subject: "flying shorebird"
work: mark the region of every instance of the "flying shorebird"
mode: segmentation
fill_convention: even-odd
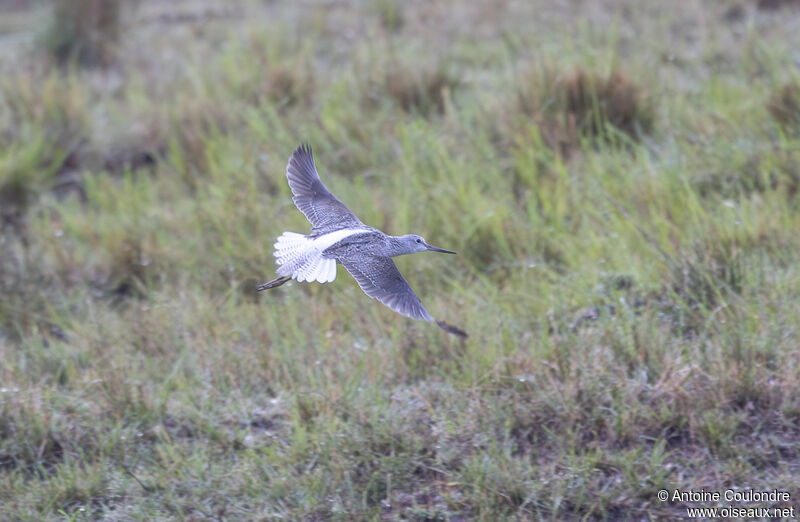
[[[424,307],[391,258],[395,256],[427,251],[455,254],[455,252],[430,245],[419,235],[390,236],[375,228],[365,225],[338,199],[322,183],[316,169],[311,148],[302,144],[292,154],[287,167],[287,177],[295,205],[307,218],[312,226],[312,234],[306,235],[285,231],[274,244],[278,278],[258,286],[257,291],[278,287],[290,280],[325,283],[335,281],[338,262],[351,274],[365,293],[395,311],[410,318],[433,322],[434,318]],[[466,338],[466,333],[439,320],[439,327]]]

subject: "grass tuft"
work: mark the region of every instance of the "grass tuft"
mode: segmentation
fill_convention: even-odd
[[[800,134],[800,83],[794,82],[787,84],[773,92],[770,97],[767,104],[767,109],[770,114],[785,132],[795,135]]]
[[[797,8],[799,4],[798,4],[797,0],[756,0],[756,5],[758,9],[766,11],[772,11],[781,9],[786,8]]]
[[[604,133],[606,125],[610,125],[633,137],[650,131],[653,123],[652,110],[647,103],[642,88],[633,83],[625,74],[619,71],[614,71],[605,77],[590,74],[581,68],[564,80],[561,86],[565,92],[564,110],[570,119],[574,120],[579,132],[594,136],[600,136]]]
[[[38,331],[49,334],[54,325],[50,320],[50,312],[55,304],[50,301],[49,290],[53,288],[54,280],[37,261],[39,253],[25,246],[24,241],[16,235],[5,232],[0,237],[0,293],[4,296],[0,303],[0,339],[4,338],[19,339]]]
[[[270,68],[267,73],[265,89],[267,95],[271,101],[279,106],[291,106],[301,103],[310,105],[314,91],[314,77],[307,68],[296,64],[284,64]]]
[[[738,249],[732,246],[706,244],[696,244],[692,252],[683,256],[680,263],[675,266],[670,278],[672,282],[671,291],[677,298],[673,310],[673,329],[683,335],[696,336],[705,328],[712,326],[706,323],[711,316],[718,313],[728,316],[732,313],[730,309],[731,301],[744,290],[745,266]]]
[[[52,19],[43,39],[44,46],[57,63],[64,65],[74,63],[85,66],[108,66],[113,62],[117,52],[122,26],[123,0],[71,0],[54,2]]]
[[[742,195],[760,194],[769,191],[779,191],[785,193],[788,198],[792,198],[800,188],[800,160],[796,151],[776,149],[751,154],[741,158],[732,157],[729,164],[725,170],[712,172],[697,176],[692,182],[699,195],[706,197],[736,198]]]
[[[396,62],[390,65],[384,80],[384,87],[388,96],[396,102],[405,112],[416,112],[426,116],[436,113],[443,113],[448,100],[459,84],[459,78],[443,63],[410,66]]]
[[[7,76],[0,83],[0,107],[5,109],[0,117],[0,204],[0,215],[6,224],[21,224],[25,209],[45,191],[69,185],[74,182],[74,171],[81,153],[85,148],[90,136],[90,119],[87,93],[76,77],[70,74],[63,78],[59,73],[33,68],[27,71]]]
[[[109,289],[115,296],[124,297],[132,296],[139,297],[146,295],[147,288],[153,283],[151,275],[158,272],[151,255],[146,251],[140,238],[134,236],[123,239],[122,244],[113,248],[102,286]]]
[[[643,88],[635,83],[622,71],[614,70],[607,75],[602,75],[580,68],[566,74],[547,64],[535,69],[531,69],[524,73],[517,87],[515,104],[507,117],[513,120],[506,124],[514,131],[520,124],[519,115],[523,115],[538,127],[543,139],[552,149],[567,155],[579,147],[582,139],[608,139],[612,137],[609,130],[616,129],[635,139],[651,132],[654,124],[654,108]]]
[[[398,31],[405,25],[405,18],[401,7],[401,3],[396,0],[372,0],[372,9],[377,16],[382,26],[389,31]]]

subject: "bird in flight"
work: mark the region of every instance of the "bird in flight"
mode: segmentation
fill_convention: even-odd
[[[257,291],[275,288],[291,280],[325,283],[335,281],[338,262],[352,275],[360,287],[369,297],[374,298],[393,310],[409,318],[433,322],[434,318],[424,307],[391,258],[395,256],[427,251],[455,254],[455,252],[430,245],[419,235],[390,236],[377,229],[364,224],[337,198],[323,184],[316,169],[311,148],[302,144],[292,154],[287,167],[287,177],[295,205],[307,218],[312,226],[311,235],[305,235],[286,231],[274,243],[278,278],[258,286]],[[437,321],[438,325],[450,333],[466,337],[464,332],[441,321]]]

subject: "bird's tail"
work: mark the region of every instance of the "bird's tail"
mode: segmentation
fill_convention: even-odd
[[[279,269],[279,274],[284,275],[289,275],[280,273],[285,271],[294,265],[306,259],[313,249],[313,244],[311,240],[304,235],[292,232],[285,232],[275,240],[274,246],[275,250],[274,255],[277,259],[278,266],[280,264],[283,270]]]
[[[323,257],[320,247],[313,240],[301,234],[290,232],[284,232],[277,240],[274,245],[277,262],[280,266],[277,271],[279,276],[293,278],[299,281],[317,281],[321,283],[330,282],[336,278],[336,259]]]

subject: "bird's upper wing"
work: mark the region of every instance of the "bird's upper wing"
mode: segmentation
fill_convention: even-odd
[[[434,318],[428,313],[408,283],[403,277],[390,257],[374,256],[360,256],[349,258],[345,257],[339,259],[343,266],[355,279],[361,288],[369,297],[374,298],[393,310],[412,319],[418,319],[433,322]]]
[[[321,181],[317,172],[310,146],[300,145],[294,152],[289,160],[287,171],[288,183],[293,195],[293,201],[296,206],[307,218],[315,230],[333,225],[342,228],[364,226],[362,222],[339,200],[329,191]]]

